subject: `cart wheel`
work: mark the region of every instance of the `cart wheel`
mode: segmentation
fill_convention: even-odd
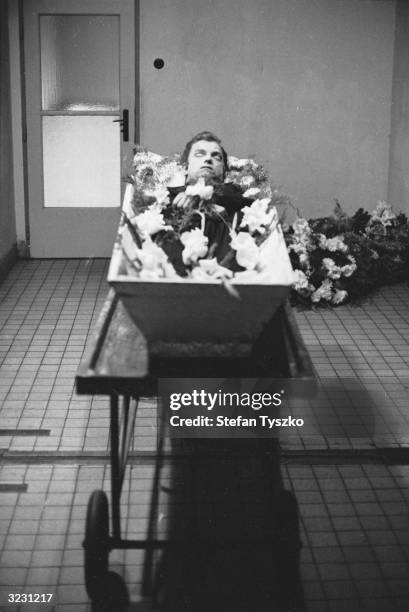
[[[126,612],[129,604],[129,597],[127,588],[125,583],[121,576],[115,572],[109,571],[107,575],[106,600],[107,607],[106,608],[107,612]]]
[[[100,490],[95,490],[92,494],[88,503],[86,521],[86,531],[84,544],[85,578],[86,589],[91,600],[96,603],[101,601],[105,593],[105,586],[108,569],[108,561],[109,549],[108,545],[109,533],[109,519],[108,502],[106,494]]]
[[[91,612],[127,612],[129,604],[129,597],[127,588],[125,583],[121,576],[115,572],[111,571],[108,571],[101,595],[97,600],[92,600],[91,605]]]

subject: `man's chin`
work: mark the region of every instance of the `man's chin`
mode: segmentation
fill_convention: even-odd
[[[210,185],[219,184],[223,182],[223,178],[215,175],[213,172],[205,170],[206,171],[200,171],[193,177],[188,177],[187,184],[192,184],[196,183],[200,179],[204,179],[205,185]]]

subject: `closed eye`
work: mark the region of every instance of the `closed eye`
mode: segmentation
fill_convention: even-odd
[[[204,150],[199,149],[194,152],[195,157],[201,157],[206,156],[207,152]],[[211,157],[220,161],[222,160],[222,158],[221,154],[217,151],[211,153]]]

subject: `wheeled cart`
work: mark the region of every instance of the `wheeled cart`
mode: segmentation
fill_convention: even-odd
[[[159,378],[251,377],[280,378],[283,384],[304,394],[313,392],[315,384],[309,357],[297,328],[294,317],[288,304],[281,306],[266,326],[262,335],[254,346],[244,346],[192,344],[188,345],[157,343],[148,348],[143,336],[128,315],[121,302],[111,289],[100,315],[93,338],[76,376],[76,387],[79,394],[110,396],[110,432],[111,496],[110,505],[106,494],[100,489],[92,493],[88,504],[84,545],[86,586],[94,611],[109,610],[106,593],[115,589],[116,596],[114,610],[126,609],[126,589],[119,576],[109,571],[109,552],[115,549],[146,549],[148,558],[150,550],[167,548],[167,542],[162,539],[122,539],[121,533],[120,500],[125,471],[140,397],[156,397]],[[225,446],[222,441],[199,441],[187,445],[196,457],[202,455],[200,449],[211,450],[214,457],[228,448],[233,450],[232,455],[241,456],[240,446],[254,456],[254,452],[245,441],[235,440]],[[273,449],[274,440],[257,440],[259,447]],[[199,460],[202,482],[207,480],[203,475],[203,461]],[[209,535],[200,538],[203,546]],[[164,443],[162,434],[159,438],[159,447]],[[178,609],[176,604],[169,609]],[[158,459],[162,451],[158,448]],[[147,592],[152,585],[146,585]]]

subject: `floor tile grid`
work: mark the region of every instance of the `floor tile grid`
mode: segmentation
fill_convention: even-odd
[[[26,261],[21,261],[17,262],[7,276],[0,285],[0,309],[1,317],[0,321],[3,326],[6,319],[6,314],[10,314],[12,306],[18,304],[22,294],[26,290],[36,273],[40,273],[40,267],[42,266],[42,262],[38,260],[31,260],[30,267]]]
[[[11,380],[7,390],[8,392],[6,401],[3,407],[3,418],[4,416],[4,408],[9,407],[12,409],[17,408],[16,403],[22,402],[23,405],[28,396],[38,367],[32,364],[28,364],[24,361],[23,361],[16,376]],[[38,328],[38,320],[34,327],[33,332],[27,339],[25,349],[29,349],[31,343],[36,329]],[[25,310],[25,316],[33,316],[28,314],[33,301],[32,299],[31,302],[28,302]],[[42,283],[37,283],[38,287],[38,292],[42,288]],[[38,318],[40,320],[43,313],[41,312]],[[15,425],[16,423],[7,422],[10,425]],[[4,375],[4,364],[2,368]],[[35,348],[38,348],[37,342]],[[16,415],[15,420],[19,417]],[[22,324],[24,326],[24,318]],[[44,309],[42,306],[40,310]]]
[[[73,448],[71,449],[79,448],[81,441],[78,437],[77,434],[80,433],[80,427],[81,423],[77,421],[72,426],[64,420],[64,416],[63,412],[66,406],[66,400],[62,399],[60,396],[59,399],[50,399],[49,407],[52,408],[52,412],[53,416],[49,419],[54,419],[59,418],[55,416],[57,408],[62,408],[61,413],[59,417],[60,419],[59,424],[69,427],[68,434],[74,434],[76,435],[68,435],[62,437],[63,443],[67,448]],[[101,445],[102,433],[97,431],[99,430],[95,430],[95,435],[88,437],[88,443],[92,448],[105,447],[105,440]],[[76,398],[75,402],[79,401],[76,405],[77,409],[82,409],[82,417],[77,416],[78,419],[84,418],[85,411],[89,408],[89,399],[83,397],[81,398]],[[50,448],[53,441],[46,438],[37,438],[36,448]],[[340,427],[339,421],[334,433],[345,435],[346,431],[338,428]],[[23,441],[20,439],[16,444],[22,445],[27,449],[27,440]],[[96,422],[101,425],[100,420],[101,414],[97,412]],[[324,311],[316,313],[311,313],[315,316],[318,314],[321,320],[324,313]],[[380,407],[379,413],[379,418],[382,418],[383,411],[383,407]],[[359,431],[359,436],[368,435],[368,432]],[[56,429],[58,422],[52,421],[51,425]],[[359,415],[355,414],[355,419],[357,419]],[[33,417],[35,417],[29,414],[27,418]],[[349,427],[349,434],[353,433]],[[100,284],[103,277],[100,275]],[[69,377],[70,373],[68,370],[67,377]],[[54,442],[54,448],[57,441],[56,439]],[[325,311],[325,314],[328,315],[328,311]],[[143,437],[139,438],[143,441],[144,439]],[[332,316],[332,311],[330,311],[330,315]],[[344,404],[344,413],[346,408]],[[73,413],[73,418],[75,418],[75,414]],[[98,312],[95,312],[96,316],[97,316]],[[61,441],[61,437],[59,437],[59,441]],[[30,401],[37,401],[35,400],[27,400]],[[340,307],[345,309],[346,307]],[[333,342],[337,342],[334,339]],[[29,407],[32,407],[31,403]],[[317,416],[320,417],[319,413]],[[103,293],[105,296],[105,291]],[[101,435],[97,435],[100,433]],[[307,313],[309,315],[311,314]],[[55,378],[54,381],[55,384]]]
[[[37,382],[40,377],[45,375],[48,384],[42,394],[40,399],[38,391],[33,396],[33,390],[28,396],[26,404],[26,409],[30,406],[30,412],[27,416],[23,413],[22,418],[37,418],[44,417],[44,408],[46,404],[52,413],[52,419],[56,418],[55,413],[56,409],[62,408],[60,426],[64,422],[66,407],[72,394],[73,384],[73,379],[82,354],[86,334],[91,330],[90,315],[97,316],[99,311],[100,304],[96,303],[95,296],[96,292],[95,289],[99,287],[98,296],[101,304],[106,292],[105,288],[100,287],[103,283],[104,275],[100,273],[95,275],[95,261],[92,266],[88,266],[88,270],[81,281],[83,287],[80,287],[81,295],[78,293],[71,298],[75,307],[77,318],[79,312],[81,315],[82,301],[86,290],[93,299],[91,304],[85,303],[86,312],[85,325],[80,319],[82,337],[80,346],[81,352],[78,350],[75,361],[64,356],[59,364],[52,366],[48,364],[44,364],[44,349],[40,353],[40,359],[42,358],[43,364],[38,367],[35,382]],[[71,315],[71,319],[65,319],[69,322],[61,325],[69,329],[71,337],[76,332],[78,343],[78,324],[75,319]],[[67,331],[63,329],[63,332],[59,331],[55,331],[51,337],[50,344],[54,341],[54,337],[62,336],[61,344],[63,349],[67,352]],[[38,438],[36,448],[49,448],[53,441],[48,438]],[[15,440],[15,447],[27,450],[28,440],[20,440]],[[66,382],[70,381],[70,386],[63,391],[60,386],[61,378]],[[92,270],[96,277],[97,283],[91,282],[89,277]],[[65,296],[70,296],[70,290],[73,282],[65,290]],[[23,420],[22,424],[34,426],[34,421],[24,422]],[[104,270],[106,266],[106,262],[101,262],[104,264],[98,266]],[[74,268],[71,280],[78,274]],[[34,417],[31,409],[37,409]],[[49,424],[53,426],[57,424],[55,420]],[[53,390],[58,383],[58,392]],[[27,398],[27,386],[24,392]],[[47,428],[47,423],[43,421],[43,425]],[[50,397],[48,404],[47,403],[47,397]],[[11,408],[15,408],[18,406],[12,405]],[[50,386],[51,388],[51,398],[50,395]],[[64,310],[60,311],[64,314]]]
[[[86,435],[95,434],[95,425],[99,425],[97,433],[99,437],[103,437],[106,430],[107,421],[103,422],[93,423],[91,412],[92,399],[90,397],[78,396],[74,393],[71,393],[69,408],[59,444],[59,450],[78,450],[82,448]],[[74,374],[70,373],[72,381],[83,354],[88,336],[93,333],[94,321],[99,314],[103,301],[106,296],[107,288],[105,280],[106,263],[104,266],[100,265],[100,278],[98,284],[98,292],[95,299],[95,292],[89,291],[90,297],[94,296],[94,299],[86,298],[80,305],[78,310],[77,317],[81,316],[83,332],[81,351],[78,351],[75,361],[71,364],[75,370]]]
[[[371,466],[363,470],[358,466],[346,466],[339,468],[314,468],[316,487],[324,498],[324,504],[319,507],[326,509],[328,524],[328,536],[323,529],[322,512],[315,516],[316,504],[313,513],[309,513],[309,524],[305,523],[309,499],[302,498],[312,491],[306,491],[309,484],[305,466],[301,470],[302,478],[296,478],[301,474],[291,470],[292,486],[300,500],[301,514],[303,518],[303,538],[306,543],[306,550],[314,552],[309,558],[315,563],[323,593],[322,600],[333,598],[335,602],[348,600],[351,605],[360,606],[370,594],[381,604],[385,606],[383,610],[395,609],[392,600],[394,581],[389,587],[389,591],[372,589],[372,583],[375,578],[389,584],[386,576],[380,571],[385,565],[381,566],[374,552],[375,548],[389,532],[381,525],[374,524],[385,518],[388,508],[376,513],[368,513],[367,505],[358,506],[359,502],[344,498],[349,485],[356,494],[367,494],[368,490],[378,499],[375,484],[385,484],[378,479],[386,479],[391,487],[396,484],[387,469],[382,466]],[[129,521],[127,527],[128,537],[135,537],[135,533],[139,533],[138,524],[150,509],[146,499],[139,512],[137,503],[142,501],[140,489],[145,487],[141,472],[149,480],[152,468],[145,466],[141,468],[132,467],[130,505],[130,516],[137,520]],[[139,582],[133,585],[131,578],[135,579],[142,560],[139,552],[127,551],[125,558],[125,566],[121,569],[120,564],[116,568],[127,581],[130,589],[134,596],[138,595]],[[397,558],[400,549],[408,557],[408,542],[406,538],[406,550],[400,545],[402,532],[396,529],[403,524],[392,524],[398,536],[393,540],[387,538],[386,542],[393,542],[395,547],[380,547],[399,565],[387,566],[387,570],[397,577],[404,568],[401,558]],[[351,531],[361,516],[366,528],[375,536],[362,546],[357,546],[356,535],[357,529]],[[371,558],[359,559],[363,548],[370,552],[372,546]],[[304,560],[304,574],[311,575],[311,565]],[[328,550],[340,550],[339,556],[328,557]],[[314,607],[309,608],[315,612],[316,599],[310,598]],[[359,587],[363,574],[368,580]],[[392,492],[397,493],[396,489],[391,488],[387,496],[392,497]],[[352,560],[351,545],[357,555]],[[139,555],[137,563],[131,559],[135,554]],[[349,558],[351,569],[344,570]],[[367,483],[371,477],[374,481],[371,488]],[[307,530],[313,534],[310,540],[306,535]],[[340,496],[340,483],[344,482],[342,492]],[[335,540],[328,537],[335,533]],[[369,566],[364,571],[364,564]]]
[[[368,316],[363,317],[361,311],[365,307],[372,315],[378,294],[372,300],[368,300],[360,310],[352,306],[344,306],[330,311],[322,309],[296,313],[299,324],[321,383],[321,393],[327,391],[333,375],[340,381],[347,375],[351,377],[351,370],[340,371],[340,364],[336,363],[337,355],[344,354],[344,346],[355,346],[354,351],[358,351],[363,356],[359,363],[353,364],[352,374],[358,378],[366,388],[371,387],[374,382],[381,385],[384,391],[383,397],[379,397],[378,401],[372,401],[371,408],[377,412],[377,421],[384,424],[378,427],[381,432],[387,432],[392,437],[392,431],[400,431],[402,424],[407,424],[407,413],[405,409],[408,392],[408,375],[407,364],[409,360],[406,356],[399,364],[400,368],[397,372],[398,376],[385,376],[381,378],[382,384],[377,377],[382,374],[372,370],[370,360],[353,337],[339,336],[332,333],[334,327],[333,322],[338,320],[340,326],[344,327],[345,319],[362,319],[367,322]],[[355,420],[361,420],[361,426],[365,425],[360,418],[362,414],[362,406],[343,401],[342,412],[342,419],[345,424],[345,414],[351,407],[355,414],[350,416]],[[407,304],[405,300],[407,296],[409,303],[409,292],[407,286],[399,286],[397,291],[395,287],[389,288],[399,301],[402,311]],[[364,434],[362,430],[355,433],[350,423],[344,431],[344,435],[362,438]],[[387,411],[388,417],[394,412],[394,422],[389,424],[384,421],[385,409],[385,397],[389,404]],[[341,429],[341,415],[334,414],[335,428]],[[399,401],[391,397],[390,393],[396,392],[396,386],[401,396]],[[381,355],[380,348],[371,343],[377,355]],[[405,351],[409,345],[404,337],[399,341],[404,343]],[[400,327],[403,320],[402,314],[398,313],[398,322]],[[362,328],[365,337],[369,342],[368,331]],[[329,370],[324,366],[328,357],[330,361]],[[394,438],[394,442],[405,443],[408,441]],[[366,371],[362,371],[362,358],[366,364]],[[381,445],[383,436],[376,435]],[[366,432],[366,436],[374,436],[374,432]],[[396,355],[396,351],[392,347],[389,352]],[[399,292],[403,295],[405,299],[399,299]],[[327,344],[331,335],[330,349]],[[404,328],[406,334],[408,329],[407,324]],[[327,331],[330,326],[332,329],[331,333]],[[320,432],[328,435],[328,426],[326,432]],[[379,299],[383,299],[381,291]],[[327,409],[329,403],[326,397]],[[331,440],[326,441],[331,445]]]
[[[92,467],[81,467],[75,466],[34,466],[16,469],[4,468],[6,476],[23,477],[29,484],[29,492],[5,499],[2,493],[0,500],[2,508],[10,508],[8,515],[12,516],[2,551],[0,574],[3,594],[6,586],[23,588],[28,592],[52,592],[59,603],[73,603],[86,606],[87,598],[84,587],[82,542],[85,534],[85,522],[86,508],[90,494],[94,488],[103,488],[109,495],[110,487],[108,466]],[[123,511],[125,517],[128,509],[127,497],[125,497]],[[115,569],[115,553],[111,554],[111,568]],[[125,484],[124,496],[130,485]]]
[[[83,561],[83,552],[81,548],[82,541],[85,536],[85,525],[86,505],[88,501],[90,493],[89,489],[85,492],[78,486],[81,467],[76,467],[75,484],[73,490],[72,503],[70,511],[70,522],[65,534],[65,540],[63,546],[63,551],[72,553],[72,557],[77,559],[77,565],[63,566],[59,568],[56,593],[56,603],[82,605],[88,600],[84,584]],[[93,488],[98,488],[98,480],[91,483],[88,480],[87,484]]]
[[[377,466],[370,466],[367,473],[358,466],[345,466],[338,469],[334,466],[313,469],[304,466],[299,470],[295,468],[287,468],[287,481],[301,500],[300,506],[305,547],[302,557],[302,574],[307,586],[306,591],[307,609],[314,612],[318,609],[335,609],[364,610],[370,600],[372,607],[367,609],[387,611],[396,609],[393,599],[395,584],[389,585],[389,590],[376,589],[376,581],[386,581],[386,576],[380,572],[380,562],[372,549],[370,563],[366,552],[371,550],[371,546],[357,546],[357,542],[345,540],[343,534],[350,535],[351,524],[346,526],[350,529],[345,531],[345,521],[351,520],[349,510],[352,505],[356,517],[364,516],[367,506],[353,507],[350,499],[346,505],[339,495],[339,483],[346,479],[359,478],[363,481],[354,485],[363,486],[371,476],[385,479],[385,468]],[[311,493],[310,486],[311,479],[306,478],[306,469],[314,476],[317,489],[329,497],[322,506],[306,504],[301,494]],[[324,521],[322,509],[326,511],[328,526],[328,533],[336,535],[335,541],[325,540]],[[408,602],[409,592],[407,587],[401,594],[400,603]],[[399,554],[398,544],[394,548],[383,548],[390,554]],[[388,568],[391,572],[405,567],[401,563]],[[317,534],[316,538],[309,539],[306,534],[307,530]],[[406,538],[406,550],[401,546],[407,557],[409,549],[409,543]],[[365,487],[361,489],[351,487],[358,493],[366,491]],[[132,476],[132,490],[137,486]],[[388,478],[388,483],[395,485],[392,478]],[[373,550],[378,540],[373,540],[372,545]],[[308,513],[307,509],[312,507],[314,511]],[[327,602],[331,602],[330,607],[326,608]],[[321,593],[321,597],[316,597],[317,593]],[[125,579],[130,574],[124,574]],[[375,470],[375,476],[371,473]]]
[[[31,278],[27,289],[17,296],[16,305],[19,305],[12,310],[13,319],[20,319],[12,324],[19,327],[26,321],[31,321],[35,324],[41,323],[45,310],[57,289],[58,282],[62,280],[66,275],[68,264],[63,261],[58,263],[54,262],[43,262],[40,266],[40,270],[37,269]],[[78,262],[75,262],[74,273],[78,267]],[[19,309],[24,316],[18,317]],[[31,291],[28,289],[33,285]]]
[[[335,354],[340,354],[344,346],[354,346],[356,350],[360,352],[366,362],[366,367],[370,366],[371,362],[367,360],[367,349],[363,351],[362,340],[358,344],[355,337],[351,335],[351,323],[360,330],[365,342],[375,353],[384,365],[383,354],[386,344],[392,354],[397,355],[399,345],[404,347],[403,356],[408,356],[408,345],[409,335],[407,322],[404,317],[404,313],[391,306],[389,317],[396,321],[393,326],[396,332],[393,338],[393,346],[390,341],[390,335],[385,334],[382,326],[376,324],[376,311],[379,310],[376,300],[382,300],[386,290],[381,290],[376,294],[376,298],[369,298],[359,310],[353,306],[342,306],[329,312],[325,310],[308,311],[296,314],[303,332],[307,333],[307,344],[311,343],[311,334],[317,333],[313,343],[321,347],[326,334],[325,330],[335,323],[342,326],[346,330],[347,335],[342,334],[338,339],[330,330],[329,334],[336,346],[342,338],[342,346],[334,347]],[[400,285],[399,290],[407,301],[402,299],[402,308],[409,303],[409,291],[406,286]],[[375,343],[368,336],[368,330],[372,339],[382,340],[383,351],[381,355]],[[386,289],[397,295],[395,286]],[[378,333],[374,337],[374,319]],[[344,320],[341,320],[341,315],[350,324],[346,325]],[[402,363],[407,367],[408,359]],[[383,312],[380,317],[385,318]],[[404,374],[408,375],[407,369]]]
[[[36,318],[36,322],[33,326],[37,329],[41,323],[41,320],[44,314],[44,303],[40,308],[40,314]],[[25,318],[29,317],[33,318],[32,309],[33,300],[26,305],[25,312]],[[16,326],[17,324],[17,329],[21,329],[21,326],[24,325],[24,320],[22,321],[17,321]],[[37,292],[41,291],[41,286],[37,281],[37,285],[39,285]],[[36,345],[41,343],[41,341],[38,337],[37,340]],[[32,336],[30,336],[30,341],[32,340]],[[62,271],[60,275],[62,277]]]
[[[30,399],[34,400],[46,400],[49,398],[51,402],[68,400],[71,396],[72,390],[72,381],[68,390],[61,387],[61,380],[59,380],[59,371],[66,363],[71,361],[67,357],[67,334],[71,332],[74,328],[75,322],[75,313],[78,309],[78,299],[80,299],[80,294],[73,297],[74,307],[74,311],[71,316],[67,316],[67,302],[71,293],[73,288],[81,279],[81,274],[78,275],[78,269],[73,271],[71,278],[71,282],[64,288],[64,292],[61,296],[62,303],[57,313],[52,317],[48,316],[47,309],[44,314],[44,320],[48,322],[52,330],[48,346],[43,354],[41,362],[42,366],[48,366],[54,370],[54,375],[49,388],[39,393],[38,391],[30,393]],[[54,346],[58,342],[59,350],[59,354],[50,357],[50,348],[54,341]],[[82,282],[84,288],[88,279],[86,276]],[[49,443],[48,438],[45,442]],[[44,427],[44,418],[42,424]]]
[[[31,467],[31,474],[34,478],[31,482],[27,493],[16,495],[12,524],[9,529],[3,548],[1,560],[1,572],[2,598],[5,602],[5,593],[7,585],[7,592],[21,592],[30,584],[32,573],[30,568],[37,569],[33,564],[34,548],[38,550],[44,549],[45,541],[42,531],[42,520],[51,480],[53,466],[36,466],[34,475]],[[47,548],[52,549],[55,543],[52,536],[47,535]],[[25,468],[24,480],[29,481],[28,473],[29,468]],[[6,472],[10,472],[10,468],[7,466],[3,468],[1,476]],[[42,568],[46,577],[50,568]],[[11,500],[6,500],[1,496],[2,505]],[[35,492],[30,488],[35,486]],[[62,545],[62,540],[57,544]],[[54,585],[52,591],[56,591]],[[53,569],[55,579],[55,569]]]
[[[391,502],[384,502],[380,497],[399,495],[392,469],[381,466],[343,466],[338,468],[334,466],[315,467],[299,466],[287,468],[286,484],[295,490],[300,505],[301,521],[303,525],[302,536],[304,543],[302,571],[307,598],[312,606],[310,610],[315,610],[317,601],[338,601],[340,610],[349,598],[359,611],[367,608],[368,598],[379,603],[374,609],[386,610],[403,609],[409,605],[408,577],[409,539],[406,531],[402,531],[408,510],[408,496],[395,503],[395,508],[391,508]],[[386,482],[391,488],[385,491],[381,488]]]
[[[382,606],[385,612],[395,609],[393,602],[396,587],[401,588],[399,602],[408,601],[407,565],[409,540],[402,538],[407,514],[391,513],[390,500],[396,496],[402,502],[397,485],[402,486],[402,478],[406,484],[405,512],[407,513],[408,469],[382,466],[287,466],[283,469],[286,485],[295,491],[300,507],[303,543],[302,570],[308,607],[313,612],[326,601],[349,603],[349,609],[362,610],[369,597]],[[57,610],[63,605],[85,605],[86,599],[83,588],[81,541],[83,537],[86,504],[93,488],[100,486],[109,493],[109,468],[101,466],[20,466],[14,467],[6,466],[0,477],[25,479],[35,486],[35,492],[15,496],[8,505],[2,503],[2,508],[13,507],[11,532],[17,529],[20,535],[9,536],[2,557],[2,582],[22,584],[23,575],[27,589],[51,588],[46,584],[39,584],[47,575],[51,585],[57,585],[56,594]],[[149,512],[150,488],[153,466],[129,466],[123,497],[123,525],[128,537],[137,537],[143,534]],[[110,556],[110,568],[121,574],[127,582],[133,599],[140,599],[143,554],[133,551]],[[53,569],[59,550],[65,550],[58,577]],[[30,541],[32,550],[30,560],[23,558]],[[357,520],[370,537],[362,539]],[[399,517],[405,521],[391,521],[391,517]],[[386,587],[377,587],[378,582]]]
[[[396,411],[394,406],[389,405],[387,413],[388,422],[384,418],[385,407],[381,397],[378,407],[374,404],[366,411],[364,405],[359,405],[359,394],[351,398],[346,395],[334,401],[326,394],[322,388],[314,401],[307,403],[302,401],[297,403],[290,401],[288,411],[283,410],[281,414],[290,414],[295,418],[304,418],[304,426],[296,431],[283,429],[280,433],[280,438],[284,443],[312,444],[314,438],[322,446],[331,448],[338,438],[343,437],[349,447],[363,444],[366,448],[370,442],[373,446],[382,444],[385,440],[386,432],[389,432],[396,444],[399,440],[393,434],[402,424],[406,424],[406,419],[403,419],[400,412],[396,417]],[[403,437],[399,442],[404,444],[407,438]]]
[[[85,396],[79,396],[74,392],[71,399],[70,406],[70,410],[73,409],[73,417],[80,418],[78,410],[82,412],[82,418],[88,418],[86,428],[82,439],[78,439],[76,435],[66,437],[62,435],[59,450],[85,450],[85,448],[92,450],[99,449],[106,450],[108,446],[109,416],[109,400],[100,396],[93,397]],[[87,343],[94,333],[94,328],[107,294],[108,288],[106,277],[108,262],[100,261],[97,273],[99,273],[98,286],[98,290],[92,312],[84,314],[88,324],[87,332],[84,343],[82,347],[83,355],[85,351]],[[72,421],[67,421],[67,427],[73,427]],[[82,426],[77,422],[77,428]],[[92,316],[88,319],[89,314]]]
[[[29,507],[24,502],[29,495],[21,496],[17,505],[17,516],[25,516],[26,526],[15,520],[10,529],[11,534],[17,528],[23,530],[23,538],[16,536],[8,537],[6,546],[3,550],[0,574],[4,593],[4,584],[23,586],[26,591],[54,592],[57,603],[65,605],[85,606],[87,600],[83,582],[83,551],[80,545],[84,537],[86,507],[91,491],[96,488],[101,488],[110,496],[110,470],[108,466],[96,467],[91,466],[61,467],[41,466],[43,481],[35,480],[36,490],[44,489],[42,496],[31,496]],[[141,466],[134,469],[138,480],[132,484],[132,505],[129,500],[131,468],[125,481],[121,500],[122,510],[121,524],[123,536],[129,533],[129,537],[145,537],[147,521],[149,514],[150,492],[153,468]],[[110,569],[116,571],[130,582],[129,586],[135,596],[140,598],[144,551],[113,551],[110,555]],[[16,475],[16,470],[6,469],[6,476]],[[32,548],[31,555],[25,550],[17,550],[23,546]],[[20,477],[27,471],[20,468],[18,472]],[[37,520],[26,519],[30,512]],[[61,558],[57,559],[57,550],[61,551]],[[39,481],[49,487],[39,487]],[[33,501],[43,505],[33,506]],[[48,577],[48,585],[43,578]]]
[[[346,581],[348,585],[352,585],[352,577],[345,563],[345,559],[337,544],[334,534],[335,530],[331,520],[330,510],[323,502],[322,497],[316,477],[312,468],[305,466],[297,467],[287,466],[285,482],[286,486],[295,492],[300,505],[301,539],[303,543],[303,549],[301,555],[302,562],[301,571],[304,584],[304,589],[307,600],[313,609],[327,600],[325,585],[326,580],[335,578]],[[358,600],[358,594],[355,590],[353,593],[355,600]],[[326,562],[322,566],[322,561]],[[334,482],[333,478],[330,482]]]
[[[0,321],[2,323],[2,327],[0,340],[3,344],[3,348],[7,349],[2,358],[2,377],[3,394],[6,388],[6,394],[9,393],[10,383],[16,375],[10,374],[16,372],[19,368],[14,366],[10,368],[4,367],[4,360],[7,356],[8,352],[20,330],[21,322],[18,317],[18,315],[14,313],[14,309],[21,298],[21,293],[18,292],[18,281],[12,286],[16,295],[12,305],[9,306],[4,300],[0,307],[2,314]],[[8,377],[7,375],[8,382],[4,384],[5,376],[8,369],[9,370]],[[11,317],[13,317],[13,323],[8,322]],[[26,339],[31,340],[33,333]],[[27,348],[27,342],[25,342],[24,348]],[[38,268],[38,263],[36,267]]]

